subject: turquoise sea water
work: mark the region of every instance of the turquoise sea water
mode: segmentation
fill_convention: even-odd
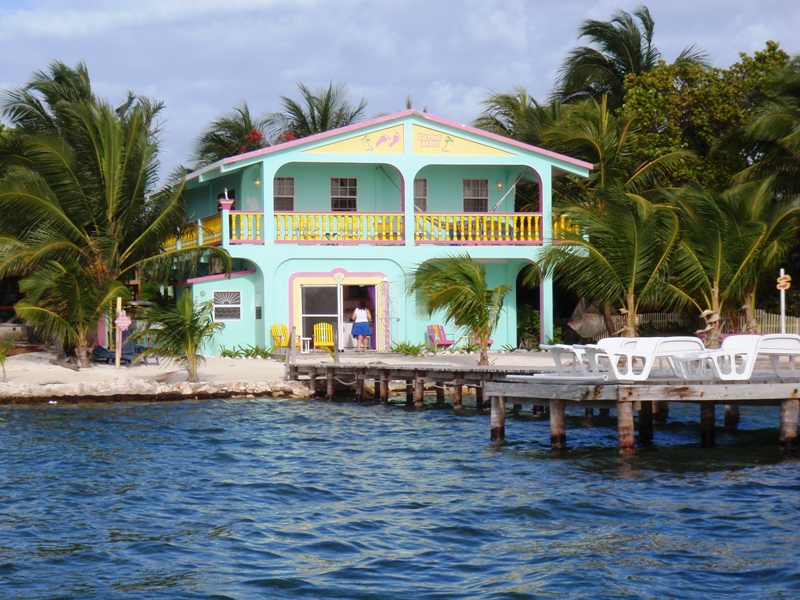
[[[617,454],[615,418],[587,420],[576,412],[567,418],[569,452],[554,455],[549,450],[549,424],[524,415],[507,418],[505,445],[489,443],[489,414],[430,407],[419,411],[396,405],[258,399],[148,404],[18,407],[0,409],[0,597],[10,599],[99,598],[438,598],[800,598],[800,462],[778,455],[776,409],[743,408],[740,434],[717,433],[718,448],[700,450],[697,407],[672,408],[670,424],[657,428],[655,444],[628,458]]]

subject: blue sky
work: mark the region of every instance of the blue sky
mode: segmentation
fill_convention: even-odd
[[[176,164],[186,163],[193,140],[209,121],[246,99],[254,114],[277,110],[280,95],[297,97],[296,83],[301,81],[313,89],[346,81],[352,101],[367,99],[367,116],[403,109],[408,94],[416,107],[459,122],[470,122],[480,113],[480,102],[490,91],[509,91],[518,83],[540,100],[547,99],[564,56],[577,43],[576,32],[581,21],[588,18],[607,20],[616,9],[633,10],[640,2],[619,0],[307,0],[0,0],[0,90],[25,83],[35,70],[44,69],[55,58],[70,64],[85,60],[96,93],[115,102],[128,90],[164,101],[163,174]],[[726,67],[737,61],[739,52],[753,53],[773,39],[792,55],[800,54],[800,2],[789,0],[653,0],[647,4],[655,21],[655,43],[669,62],[686,46],[696,44],[706,51],[715,66]]]

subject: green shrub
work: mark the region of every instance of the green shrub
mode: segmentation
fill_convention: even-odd
[[[421,355],[426,349],[426,344],[412,344],[409,342],[398,342],[393,344],[392,343],[391,352],[394,353],[403,354],[416,357]]]

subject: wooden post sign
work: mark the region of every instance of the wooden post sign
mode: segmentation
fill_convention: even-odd
[[[116,355],[116,368],[119,369],[121,360],[122,346],[122,332],[126,331],[130,326],[132,322],[131,319],[124,310],[120,310],[117,317],[114,322],[117,326]]]
[[[785,316],[785,292],[790,288],[791,282],[791,277],[785,274],[784,269],[780,269],[780,274],[777,280],[777,289],[780,290],[780,305],[781,311],[780,315],[781,323],[781,333],[786,333]]]

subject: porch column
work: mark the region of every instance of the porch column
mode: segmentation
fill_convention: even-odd
[[[224,199],[219,201],[221,209],[221,219],[222,241],[222,247],[227,248],[230,243],[230,211],[234,201],[232,200],[226,200]]]
[[[552,241],[552,166],[550,170],[543,169],[535,171],[539,174],[540,184],[540,208],[542,215],[542,248],[551,245]],[[551,278],[541,280],[540,291],[540,302],[541,336],[540,343],[546,343],[553,335],[553,282]]]

